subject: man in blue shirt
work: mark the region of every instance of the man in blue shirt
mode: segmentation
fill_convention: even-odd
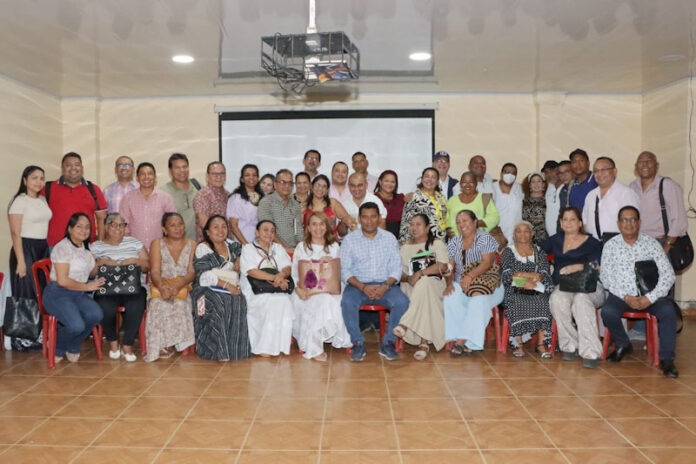
[[[577,148],[570,153],[569,158],[571,162],[571,169],[575,178],[571,185],[569,193],[569,204],[578,208],[579,211],[583,211],[586,196],[592,190],[598,186],[593,175],[590,171],[590,162],[587,152],[579,148]]]
[[[402,268],[397,239],[390,233],[379,228],[380,218],[378,206],[371,201],[361,205],[359,209],[359,219],[361,228],[348,234],[344,239],[340,249],[341,269],[342,279],[346,284],[341,303],[344,322],[353,342],[351,361],[362,361],[366,354],[364,339],[359,327],[359,308],[366,304],[381,305],[390,308],[389,324],[381,346],[379,354],[388,360],[398,359],[394,344],[396,338],[393,331],[408,308],[409,300],[397,285],[401,278]]]

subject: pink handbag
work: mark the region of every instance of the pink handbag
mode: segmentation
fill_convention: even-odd
[[[340,262],[340,258],[333,258],[329,262],[318,260],[300,260],[298,263],[298,271],[299,281],[297,285],[307,290],[310,296],[315,294],[326,293],[337,295],[341,295],[341,285]]]

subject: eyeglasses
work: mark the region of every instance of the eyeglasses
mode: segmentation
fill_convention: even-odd
[[[117,222],[113,222],[107,225],[118,228],[123,228],[127,227],[128,224],[124,222],[124,223]]]
[[[620,218],[619,221],[620,223],[624,224],[631,223],[629,224],[634,224],[640,221],[641,220],[635,217],[630,217],[632,218]]]
[[[133,164],[125,163],[123,164],[119,164],[116,166],[120,169],[126,169],[133,168]]]
[[[210,172],[208,173],[210,176],[217,177],[221,177],[226,176],[226,172]]]
[[[308,160],[319,161],[319,158],[317,157],[309,156],[305,159]]]
[[[294,181],[288,181],[280,180],[276,180],[277,183],[282,186],[290,186],[294,185]]]
[[[603,172],[610,171],[616,168],[611,167],[613,168],[599,168],[592,170],[593,174],[597,174]]]

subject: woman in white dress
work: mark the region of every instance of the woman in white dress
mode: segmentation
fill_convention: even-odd
[[[254,293],[248,277],[264,280],[277,289],[284,291],[288,289],[292,263],[287,253],[281,245],[273,242],[275,235],[275,224],[268,220],[261,220],[256,227],[256,240],[243,246],[240,265],[242,275],[241,288],[247,302],[247,317],[250,343],[252,353],[265,357],[282,354],[290,354],[290,349],[294,314],[290,295],[286,293]]]
[[[296,246],[293,258],[292,276],[296,284],[295,292],[292,299],[295,311],[295,322],[293,328],[293,335],[297,341],[300,350],[304,352],[303,357],[323,362],[327,360],[323,345],[326,341],[336,348],[346,348],[352,346],[349,335],[344,324],[341,307],[341,295],[335,295],[327,293],[310,294],[309,290],[303,285],[299,278],[299,260],[317,260],[328,261],[339,258],[339,246],[332,228],[326,215],[321,212],[312,212],[308,217],[304,241]]]

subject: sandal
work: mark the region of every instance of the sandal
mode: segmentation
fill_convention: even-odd
[[[547,346],[543,343],[537,344],[536,351],[536,352],[541,354],[540,355],[541,359],[551,359],[552,357],[552,353],[548,351],[548,350]],[[541,349],[539,348],[543,348],[543,352]]]
[[[414,354],[414,359],[421,361],[425,359],[428,355],[429,351],[429,345],[424,343],[418,345],[418,349]]]
[[[472,352],[469,348],[462,344],[457,344],[455,343],[452,347],[450,351],[450,356],[456,358],[464,356],[471,356]]]
[[[164,348],[160,350],[160,356],[158,356],[162,359],[166,359],[169,358],[174,355],[174,351],[170,350],[166,348]]]
[[[512,353],[514,357],[519,358],[524,357],[525,355],[524,349],[522,345],[519,345]]]
[[[395,336],[399,338],[403,338],[404,337],[406,333],[406,329],[401,325],[397,325],[392,331],[392,332]]]
[[[74,353],[66,352],[65,356],[69,362],[75,363],[79,361],[80,355],[80,353]]]

